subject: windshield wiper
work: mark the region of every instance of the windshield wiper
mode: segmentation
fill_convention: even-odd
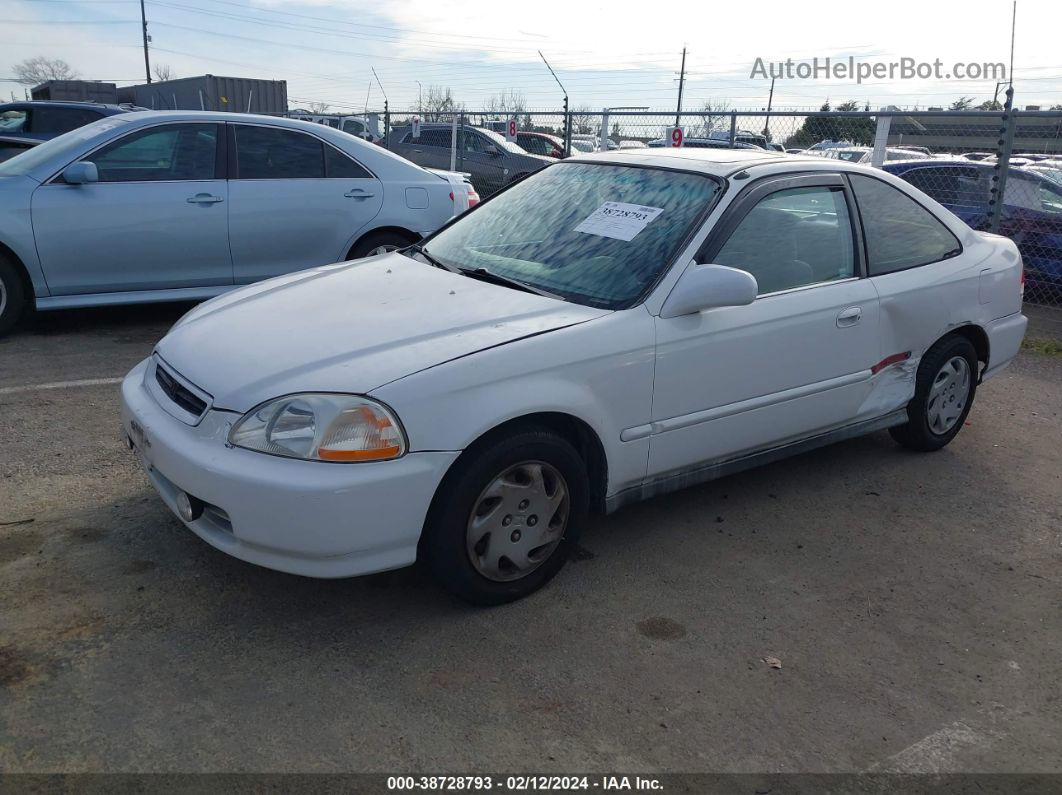
[[[435,267],[440,268],[455,273],[460,273],[459,269],[442,262],[427,252],[427,250],[420,244],[413,244],[404,250],[411,251],[420,255],[429,264]]]
[[[521,281],[493,272],[481,267],[475,268],[458,268],[459,272],[467,276],[483,281],[524,291],[546,297],[562,300],[567,300],[560,295],[542,289]]]

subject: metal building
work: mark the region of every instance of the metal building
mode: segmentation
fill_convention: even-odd
[[[30,92],[32,100],[71,101],[80,101],[116,104],[118,100],[117,88],[115,83],[107,82],[80,80],[50,80],[35,86]]]
[[[287,90],[286,81],[281,81],[219,76],[207,75],[141,84],[118,89],[118,100],[150,109],[160,110],[181,109],[273,114],[284,114],[287,110]]]

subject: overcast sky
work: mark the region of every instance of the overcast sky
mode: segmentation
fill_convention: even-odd
[[[596,1],[351,0],[147,0],[152,60],[171,65],[180,77],[207,73],[287,80],[292,106],[322,100],[338,110],[379,109],[384,98],[369,69],[374,66],[393,110],[413,108],[418,100],[418,86],[445,85],[469,108],[481,107],[490,95],[506,90],[521,91],[529,108],[559,108],[563,96],[537,54],[541,48],[568,89],[573,108],[630,105],[673,110],[682,48],[688,47],[685,108],[693,109],[709,101],[739,109],[766,106],[769,81],[748,78],[756,57],[776,61],[831,57],[887,62],[906,56],[927,62],[940,58],[948,69],[956,62],[1008,62],[1012,2],[936,2],[893,0],[887,3],[748,3]],[[0,0],[0,27],[3,31],[0,78],[10,78],[13,63],[37,55],[64,58],[86,78],[143,83],[139,0]],[[945,106],[961,94],[990,100],[996,81],[872,80],[860,86],[849,81],[793,80],[777,82],[773,106],[803,108],[855,98],[872,106]],[[1062,54],[1057,45],[1062,24],[1062,4],[1056,0],[1019,0],[1014,81],[1018,105],[1062,103]],[[15,82],[0,82],[0,92],[22,94]]]

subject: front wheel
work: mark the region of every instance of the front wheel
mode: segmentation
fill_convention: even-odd
[[[410,238],[398,232],[384,231],[370,234],[353,246],[347,259],[357,259],[365,257],[382,255],[408,246],[413,242]]]
[[[935,451],[947,445],[960,431],[972,406],[976,390],[978,361],[976,351],[967,338],[952,334],[937,342],[924,356],[917,372],[915,396],[907,406],[908,423],[889,429],[893,438],[903,446],[918,451]]]
[[[25,311],[27,303],[23,282],[14,265],[0,253],[0,335],[4,334],[13,328]]]
[[[589,486],[585,463],[571,443],[547,430],[527,429],[478,449],[472,447],[443,480],[426,524],[423,548],[434,576],[444,587],[469,602],[481,605],[495,605],[523,598],[546,584],[564,565],[588,515]]]

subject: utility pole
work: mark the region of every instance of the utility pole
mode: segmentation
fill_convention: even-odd
[[[771,110],[773,98],[773,93],[775,82],[775,78],[772,77],[767,108],[768,116],[765,117],[765,121],[763,133],[765,138],[769,138],[769,122],[770,118],[769,114]]]
[[[569,102],[568,93],[541,51],[542,50],[538,50],[540,56],[562,91],[564,98],[563,108],[564,112],[564,149],[563,153],[566,158],[570,155],[571,133],[571,123],[569,111]]]
[[[423,117],[423,109],[422,86],[421,81],[417,80],[418,88],[418,113]]]
[[[149,37],[147,31],[147,27],[145,7],[145,0],[140,0],[140,6],[142,22],[142,30],[145,70],[147,83],[151,84],[152,78],[150,68],[148,47]]]
[[[684,46],[682,53],[678,93],[678,100],[674,127],[679,127],[682,108],[682,99],[684,83],[686,52],[686,50]]]

